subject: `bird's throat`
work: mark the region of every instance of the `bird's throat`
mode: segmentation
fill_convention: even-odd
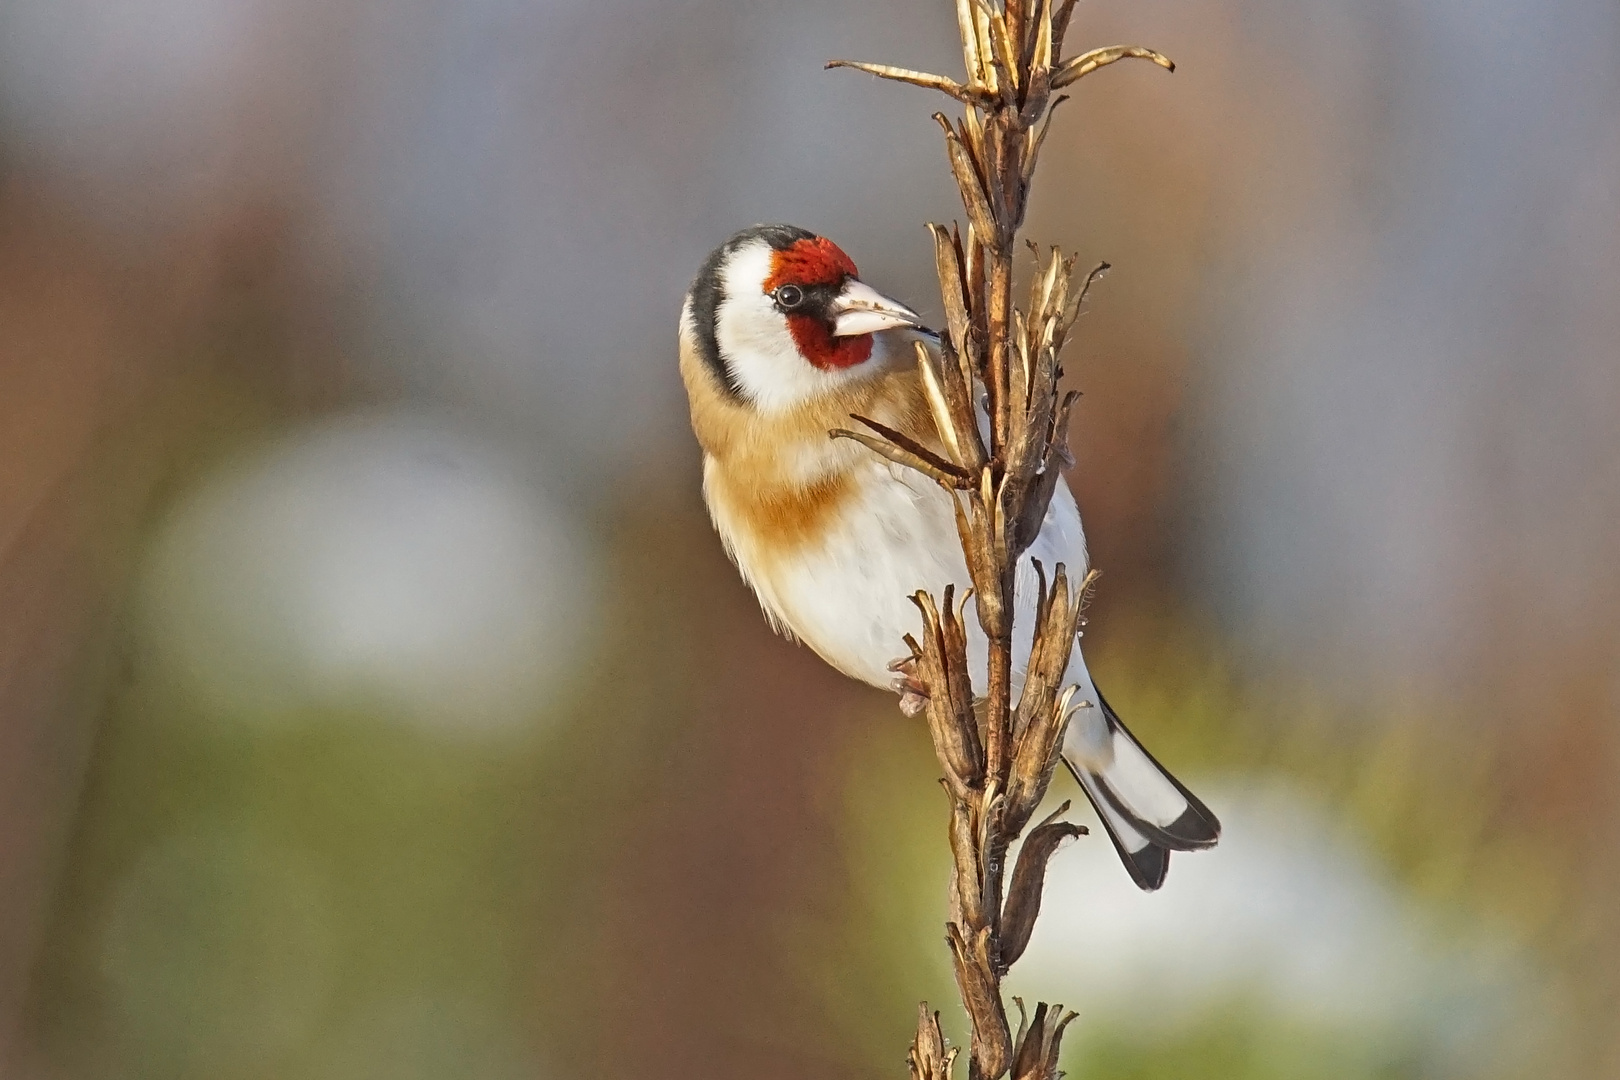
[[[834,337],[828,324],[822,319],[812,315],[788,315],[787,320],[790,332],[799,351],[813,366],[823,370],[836,370],[850,368],[866,362],[870,358],[873,347],[873,336],[869,334],[845,337]]]

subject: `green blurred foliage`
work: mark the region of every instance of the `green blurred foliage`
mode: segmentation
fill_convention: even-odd
[[[1529,972],[1552,972],[1549,987],[1522,986],[1526,1002],[1556,990],[1561,939],[1551,928],[1568,913],[1577,886],[1554,844],[1501,814],[1492,760],[1484,748],[1462,760],[1443,743],[1426,741],[1398,706],[1353,717],[1338,715],[1304,692],[1240,685],[1212,638],[1169,618],[1124,620],[1095,651],[1094,667],[1116,702],[1128,702],[1134,729],[1183,775],[1279,776],[1320,797],[1382,863],[1443,939],[1490,940],[1505,952],[1535,956]],[[828,926],[791,919],[784,936],[849,1052],[879,1075],[899,1072],[895,1049],[910,1041],[918,999],[943,1012],[948,1036],[966,1037],[943,942],[943,917],[947,874],[946,807],[935,782],[939,770],[922,728],[875,709],[844,764],[845,817],[842,830],[849,893],[842,924]],[[1547,1046],[1534,1018],[1508,1017],[1527,1026],[1506,1041],[1517,1053],[1482,1063],[1472,1054],[1446,1065],[1444,1052],[1389,1033],[1359,1032],[1331,1020],[1318,1024],[1280,1014],[1260,995],[1235,994],[1207,1001],[1190,1017],[1128,1030],[1081,1023],[1072,1028],[1063,1059],[1070,1076],[1087,1080],[1175,1077],[1193,1080],[1395,1080],[1437,1075],[1499,1078],[1538,1075],[1567,1048]],[[1052,800],[1078,797],[1060,777]],[[1042,918],[1087,918],[1085,911],[1047,912]]]
[[[1186,1028],[1148,1040],[1107,1034],[1079,1038],[1065,1048],[1064,1066],[1072,1080],[1366,1080],[1412,1080],[1428,1074],[1414,1061],[1392,1060],[1352,1035],[1330,1033],[1289,1025],[1261,1007],[1235,1000],[1218,1006]]]
[[[536,747],[449,747],[373,717],[289,717],[284,731],[232,727],[189,713],[182,699],[140,686],[126,694],[108,721],[89,779],[79,833],[38,987],[35,1014],[48,1047],[90,1075],[120,1075],[187,1076],[332,1075],[319,1061],[380,1003],[436,994],[467,1006],[513,1043],[531,1020],[524,1015],[542,870],[555,857],[535,819]]]

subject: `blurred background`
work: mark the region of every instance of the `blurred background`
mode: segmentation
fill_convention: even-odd
[[[674,358],[680,297],[703,254],[742,225],[785,219],[836,237],[871,281],[937,315],[926,221],[959,217],[926,93],[820,67],[833,56],[959,71],[946,0],[594,0],[9,0],[0,34],[0,1070],[22,1078],[897,1077],[921,997],[963,1033],[943,949],[945,813],[924,728],[770,633],[707,526]],[[1113,264],[1070,348],[1078,492],[1102,581],[1087,634],[1093,669],[1123,716],[1226,820],[1220,848],[1177,860],[1162,893],[1137,894],[1099,836],[1056,860],[1042,924],[1010,990],[1077,1008],[1064,1065],[1075,1078],[1620,1078],[1620,304],[1620,9],[1610,0],[1093,0],[1080,6],[1070,48],[1138,41],[1175,57],[1177,74],[1125,63],[1082,82],[1047,144],[1029,235]]]

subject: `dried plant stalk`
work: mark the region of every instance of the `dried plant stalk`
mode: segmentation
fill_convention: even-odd
[[[925,592],[912,597],[923,617],[921,638],[910,638],[912,675],[927,690],[926,715],[951,807],[952,874],[947,939],[970,1028],[969,1080],[1054,1080],[1063,1030],[1076,1014],[1042,1003],[1011,1032],[1001,994],[1001,979],[1027,946],[1039,910],[1046,865],[1062,842],[1086,831],[1060,819],[1068,804],[1029,833],[1008,886],[1005,857],[1047,792],[1071,712],[1093,706],[1062,685],[1091,574],[1074,588],[1063,565],[1054,566],[1049,589],[1043,566],[1032,646],[1015,706],[1013,636],[1015,566],[1038,534],[1068,455],[1067,428],[1075,394],[1059,394],[1059,356],[1086,292],[1107,264],[1095,268],[1074,288],[1074,261],[1054,249],[1037,264],[1024,310],[1013,303],[1014,258],[1036,166],[1061,89],[1104,66],[1135,57],[1174,69],[1160,53],[1134,46],[1108,46],[1064,59],[1064,43],[1075,0],[955,0],[966,77],[963,81],[890,65],[835,61],[831,64],[938,91],[966,107],[959,121],[936,112],[968,227],[931,226],[946,321],[938,361],[919,348],[920,374],[945,456],[865,418],[856,418],[874,434],[835,431],[935,480],[952,498],[979,624],[989,644],[987,684],[976,697],[969,677],[964,616],[948,586],[940,606]],[[946,1080],[957,1052],[947,1049],[937,1016],[923,1004],[909,1059],[914,1080]],[[988,419],[988,446],[980,429],[980,406]]]

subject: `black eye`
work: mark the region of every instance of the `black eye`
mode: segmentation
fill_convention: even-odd
[[[792,285],[782,285],[772,294],[778,306],[784,309],[793,309],[800,305],[804,299],[803,291],[799,287]]]

